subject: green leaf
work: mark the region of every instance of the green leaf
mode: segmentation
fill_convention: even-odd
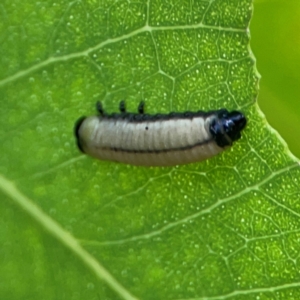
[[[264,1],[255,1],[255,12],[251,21],[251,46],[257,58],[259,70],[262,75],[263,79],[260,84],[259,101],[259,105],[266,115],[268,121],[284,138],[293,154],[300,158],[300,139],[295,137],[295,132],[291,128],[300,128],[300,108],[298,99],[300,98],[300,91],[299,87],[300,75],[299,71],[300,67],[300,46],[299,42],[300,14],[300,1],[284,1],[280,0]],[[277,32],[275,36],[269,32]]]
[[[178,1],[58,1],[37,2],[29,0],[14,2],[5,1],[0,6],[0,94],[1,104],[0,149],[1,153],[0,170],[1,211],[0,228],[1,253],[0,258],[0,299],[264,299],[299,299],[298,257],[299,239],[299,163],[290,153],[278,134],[269,127],[255,102],[257,96],[258,80],[254,59],[250,50],[248,27],[252,12],[252,0]],[[94,104],[99,98],[107,111],[117,111],[119,100],[126,99],[128,110],[135,111],[140,100],[144,99],[148,113],[225,108],[242,110],[247,115],[248,125],[241,140],[224,153],[205,162],[170,168],[144,168],[94,160],[79,153],[73,134],[74,123],[82,115],[95,114]]]

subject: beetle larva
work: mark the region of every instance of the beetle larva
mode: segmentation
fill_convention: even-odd
[[[97,101],[98,116],[82,117],[75,123],[75,135],[77,139],[77,145],[82,152],[99,159],[125,163],[134,165],[149,166],[171,166],[196,162],[209,158],[216,155],[232,145],[234,141],[238,140],[241,136],[240,132],[245,128],[247,122],[245,117],[240,111],[235,111],[229,112],[225,109],[206,112],[201,111],[150,115],[144,113],[144,103],[141,102],[138,109],[138,113],[126,113],[125,102],[121,100],[120,107],[120,113],[106,114],[103,109],[101,103]]]

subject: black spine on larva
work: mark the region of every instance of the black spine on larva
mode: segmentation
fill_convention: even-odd
[[[75,123],[74,129],[74,133],[76,138],[77,145],[80,151],[84,153],[84,151],[81,144],[80,140],[79,131],[81,125],[86,118],[87,117],[83,116],[82,117],[78,119]]]
[[[105,119],[124,120],[131,123],[152,122],[160,121],[164,121],[178,119],[192,119],[196,117],[201,117],[205,118],[220,112],[220,110],[210,111],[207,112],[203,111],[198,111],[194,112],[188,111],[180,113],[176,112],[172,112],[167,114],[155,114],[153,115],[144,113],[144,108],[145,104],[142,100],[138,107],[138,113],[131,113],[126,111],[126,105],[124,100],[122,100],[119,105],[120,113],[106,113],[103,108],[102,103],[99,101],[96,102],[96,108],[101,118]]]
[[[141,101],[138,107],[138,113],[140,114],[144,114],[144,110],[145,102],[143,101]]]
[[[172,112],[168,114],[153,114],[155,115],[136,113],[132,113],[126,112],[118,113],[104,114],[100,116],[104,119],[125,120],[128,122],[132,123],[149,122],[164,121],[178,119],[192,119],[196,117],[201,117],[205,118],[215,114],[219,112],[220,111],[215,111],[203,112],[205,111],[191,112],[187,111],[187,112],[178,113],[176,112]]]
[[[221,147],[231,146],[234,141],[238,140],[241,136],[241,132],[245,127],[247,122],[246,118],[242,113],[237,111],[233,111],[229,113],[226,109],[222,109],[217,113],[217,117],[210,126],[210,132],[215,140],[218,146]]]

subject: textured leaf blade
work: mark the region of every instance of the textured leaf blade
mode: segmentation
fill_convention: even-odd
[[[0,131],[2,154],[0,168],[1,173],[16,184],[18,190],[29,202],[38,206],[53,222],[69,232],[87,253],[103,266],[128,293],[142,299],[176,299],[180,298],[219,299],[253,299],[258,296],[285,299],[290,295],[297,298],[298,271],[296,262],[299,221],[297,204],[299,179],[298,162],[291,156],[285,145],[267,125],[257,106],[253,105],[256,98],[258,77],[249,47],[248,25],[251,14],[251,1],[200,1],[196,3],[172,2],[161,4],[161,1],[130,3],[124,1],[99,3],[20,3],[17,10],[8,2],[1,6],[5,16],[0,34],[2,40],[0,94],[3,101]],[[94,103],[101,98],[107,111],[115,111],[120,100],[125,98],[130,111],[135,110],[140,100],[145,99],[148,113],[190,110],[227,108],[244,110],[250,123],[240,141],[222,155],[202,163],[170,168],[142,168],[94,160],[78,153],[73,136],[73,124],[78,117],[94,113]],[[1,229],[5,255],[1,263],[4,281],[0,294],[4,300],[14,290],[14,298],[61,298],[116,299],[117,291],[106,279],[100,280],[81,256],[78,260],[74,246],[68,248],[29,210],[22,210],[20,204],[13,204],[14,194],[10,191],[1,203],[3,214]]]

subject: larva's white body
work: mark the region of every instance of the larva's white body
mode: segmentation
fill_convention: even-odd
[[[210,132],[209,127],[211,122],[217,117],[213,114],[205,117],[181,118],[176,119],[135,122],[131,122],[126,119],[118,118],[107,118],[99,116],[91,116],[83,120],[78,130],[78,136],[82,150],[87,154],[102,160],[106,160],[145,166],[170,166],[201,161],[216,155],[226,149],[217,145]]]

